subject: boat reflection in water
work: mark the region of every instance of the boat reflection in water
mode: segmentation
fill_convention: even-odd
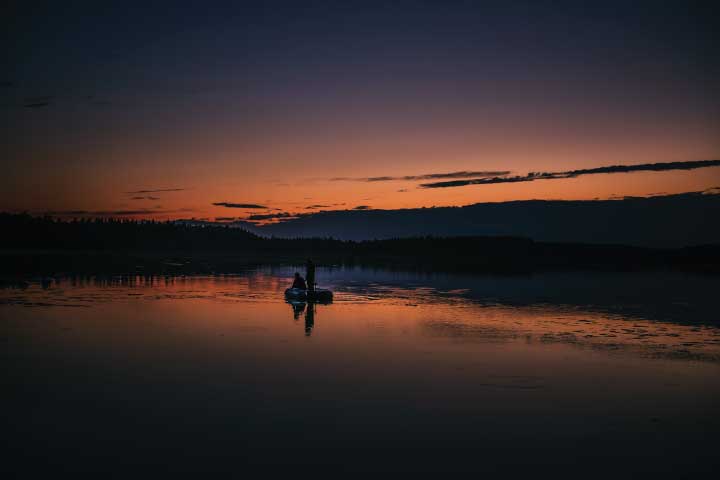
[[[305,335],[309,337],[312,333],[314,325],[315,308],[315,304],[311,303],[309,305],[304,302],[290,301],[286,301],[291,305],[293,312],[293,318],[298,321],[300,317],[304,312],[305,326]]]

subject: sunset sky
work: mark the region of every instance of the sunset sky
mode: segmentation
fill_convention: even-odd
[[[3,171],[0,180],[0,210],[75,216],[125,216],[133,218],[246,218],[250,215],[363,207],[389,209],[527,199],[586,199],[699,191],[720,186],[720,166],[683,170],[583,175],[575,178],[423,189],[421,185],[438,179],[401,178],[463,172],[462,178],[576,170],[607,166],[720,159],[720,54],[712,14],[687,2],[529,2],[269,2],[249,7],[211,2],[104,6],[57,2],[44,6],[16,8],[3,17],[4,45],[0,84]]]

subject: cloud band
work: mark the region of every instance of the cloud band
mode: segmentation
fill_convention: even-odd
[[[693,169],[720,166],[720,160],[703,160],[699,161],[671,162],[633,165],[618,165],[588,169],[583,169],[560,172],[532,172],[524,176],[497,176],[489,178],[483,178],[426,183],[420,184],[420,188],[447,188],[471,185],[483,185],[505,183],[528,182],[539,180],[549,180],[573,178],[585,175],[620,173],[627,173],[645,171],[689,170]]]

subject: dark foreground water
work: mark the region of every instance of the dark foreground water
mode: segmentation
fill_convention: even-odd
[[[313,307],[285,303],[282,293],[294,270],[267,268],[230,277],[131,277],[40,279],[23,287],[0,290],[0,340],[2,347],[2,432],[6,442],[2,471],[21,477],[72,472],[132,478],[148,474],[229,473],[232,478],[259,471],[307,475],[353,471],[463,471],[564,476],[667,476],[677,478],[717,472],[720,440],[720,319],[717,312],[717,278],[664,274],[547,274],[524,277],[425,275],[363,270],[319,270],[320,283],[336,291],[335,303]]]

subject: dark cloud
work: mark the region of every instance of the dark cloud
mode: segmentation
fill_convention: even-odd
[[[98,98],[96,95],[88,95],[84,97],[86,98],[85,99],[89,104],[94,105],[102,106],[107,105],[111,105],[112,103],[110,101]]]
[[[245,220],[252,221],[260,221],[276,219],[291,218],[295,218],[301,215],[296,214],[292,214],[288,212],[278,212],[280,213],[260,214],[256,214],[248,216]]]
[[[532,172],[524,176],[503,177],[499,176],[487,178],[425,183],[419,186],[423,188],[444,188],[471,185],[482,185],[504,183],[529,182],[537,180],[548,180],[574,178],[585,175],[638,172],[643,171],[655,171],[686,170],[709,167],[720,166],[720,160],[704,160],[700,161],[670,162],[634,165],[618,165],[588,169],[583,169],[560,172]]]
[[[184,188],[171,188],[169,189],[161,189],[145,190],[129,191],[124,193],[129,194],[144,194],[151,193],[170,192],[174,192],[187,190]]]
[[[159,200],[160,198],[161,197],[147,196],[134,196],[136,197],[131,197],[131,200]]]
[[[240,218],[238,217],[215,217],[215,221],[220,222],[226,222],[240,220]]]
[[[399,177],[385,176],[381,176],[379,177],[371,177],[358,179],[356,179],[360,181],[373,182],[381,182],[386,181],[403,180],[407,179],[411,180],[414,178],[410,177]]]
[[[328,205],[322,205],[319,204],[315,205],[311,205],[304,208],[309,209],[314,209],[325,208],[329,208],[332,206]]]
[[[407,189],[400,189],[396,191],[399,193],[404,193],[408,191]]]
[[[256,204],[233,203],[225,202],[216,202],[211,205],[217,206],[221,206],[229,208],[252,209],[266,209],[269,207],[265,206]]]
[[[332,181],[349,181],[372,182],[397,181],[406,181],[427,180],[451,178],[480,178],[501,176],[509,174],[509,171],[455,171],[457,172],[424,174],[420,175],[394,176],[364,177],[354,178],[356,177],[336,177],[329,179]]]
[[[106,106],[113,103],[105,98],[101,98],[95,95],[71,96],[41,95],[41,96],[17,97],[11,100],[11,104],[4,104],[3,107],[20,108],[39,108],[54,105],[61,101],[64,103],[76,103],[81,105],[100,106]],[[0,88],[9,89],[16,87],[15,82],[5,81],[0,81]]]
[[[353,210],[367,210],[371,208],[370,206],[364,205],[360,205],[355,207],[354,206]]]
[[[44,107],[50,105],[55,97],[49,96],[40,96],[38,97],[27,97],[24,99],[23,106],[29,108],[35,108]]]

